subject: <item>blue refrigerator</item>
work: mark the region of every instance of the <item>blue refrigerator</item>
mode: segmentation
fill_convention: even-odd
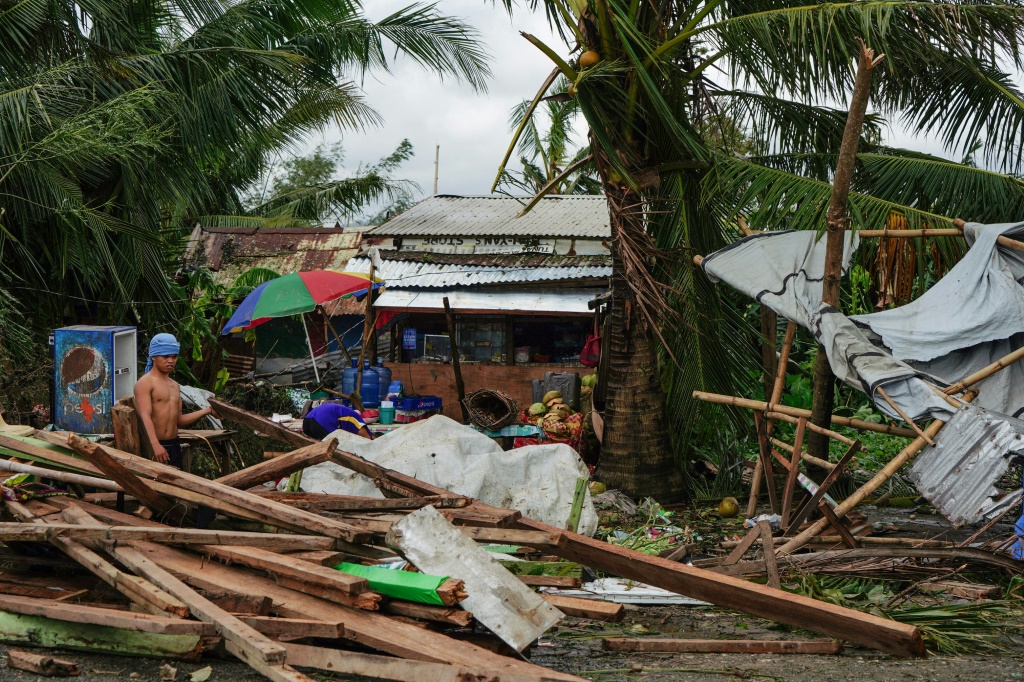
[[[138,372],[136,336],[136,328],[125,326],[98,326],[76,325],[55,330],[53,338],[54,348],[54,389],[53,422],[57,428],[83,434],[112,434],[111,408],[118,400],[132,395]]]

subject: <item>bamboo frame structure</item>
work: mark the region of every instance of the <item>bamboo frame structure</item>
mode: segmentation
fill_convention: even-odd
[[[905,411],[898,406],[884,390],[881,386],[877,386],[875,390],[885,401],[889,406],[893,408],[902,419],[917,433],[918,437],[924,438],[929,445],[934,445],[934,441],[922,432],[915,422],[907,415]]]
[[[861,230],[857,234],[863,238],[905,238],[949,236],[964,236],[963,228],[967,224],[962,220],[957,218],[954,222],[955,228],[935,228],[895,230],[886,229],[878,230]],[[1024,251],[1024,242],[1014,240],[1004,236],[998,236],[997,243],[1001,246],[1015,250]]]

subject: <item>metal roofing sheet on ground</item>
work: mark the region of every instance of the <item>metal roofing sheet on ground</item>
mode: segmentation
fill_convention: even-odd
[[[400,236],[494,236],[525,237],[574,237],[605,238],[611,236],[607,204],[604,196],[546,196],[524,216],[516,217],[531,197],[437,195],[426,199],[367,233],[367,237]]]
[[[977,522],[984,517],[993,515],[1020,500],[1021,492],[1005,493],[996,487],[996,483],[1008,468],[1013,454],[1024,451],[1024,421],[966,404],[939,431],[934,440],[936,445],[927,447],[916,459],[908,474],[923,496],[956,527]]]
[[[384,279],[388,287],[411,288],[435,288],[510,283],[525,283],[581,280],[608,279],[612,273],[611,264],[603,265],[536,267],[520,267],[500,265],[464,265],[444,263],[383,260],[375,275]],[[352,272],[369,273],[370,261],[368,257],[358,257],[349,261],[345,269]]]

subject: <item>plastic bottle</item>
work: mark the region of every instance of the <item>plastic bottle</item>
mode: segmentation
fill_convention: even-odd
[[[344,369],[342,373],[342,377],[341,392],[346,395],[351,395],[355,390],[355,386],[358,373],[357,361],[355,357],[351,361],[351,366]]]
[[[378,400],[381,401],[386,399],[392,379],[392,370],[384,366],[382,358],[378,357],[377,362],[376,369],[378,373],[379,388],[378,389]]]
[[[380,402],[379,391],[379,383],[378,372],[376,368],[370,366],[370,359],[365,359],[364,363],[362,380],[359,392],[362,403],[364,408],[377,408]]]

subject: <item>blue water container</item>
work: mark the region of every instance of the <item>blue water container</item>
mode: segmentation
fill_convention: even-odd
[[[346,395],[350,395],[355,391],[357,378],[358,374],[357,359],[353,358],[351,361],[351,366],[344,369],[342,373],[342,377],[341,392]]]
[[[376,369],[378,373],[379,388],[378,389],[378,401],[383,400],[386,398],[392,379],[392,370],[384,366],[382,358],[378,357]]]
[[[380,402],[379,391],[379,377],[377,369],[370,366],[370,359],[365,359],[364,364],[362,380],[359,392],[364,408],[377,408]]]

